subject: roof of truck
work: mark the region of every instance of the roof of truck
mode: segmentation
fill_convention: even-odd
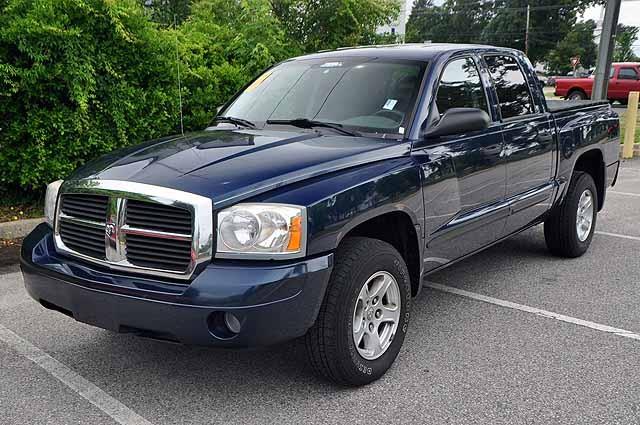
[[[322,51],[298,57],[293,59],[310,59],[328,57],[342,57],[351,56],[380,57],[394,59],[423,60],[429,60],[443,53],[470,50],[489,50],[516,51],[512,49],[476,44],[423,43],[408,44],[380,45],[351,47],[341,48],[333,50]]]

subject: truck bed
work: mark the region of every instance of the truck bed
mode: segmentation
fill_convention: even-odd
[[[549,111],[553,113],[569,111],[580,109],[592,106],[604,105],[610,103],[606,100],[556,100],[546,99],[547,106]]]

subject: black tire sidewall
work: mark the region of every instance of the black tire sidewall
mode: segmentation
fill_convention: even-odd
[[[567,212],[570,216],[570,222],[573,223],[573,230],[571,233],[573,236],[573,243],[574,245],[580,253],[584,253],[589,247],[595,231],[597,218],[598,200],[598,193],[594,182],[592,178],[589,174],[583,173],[577,179],[573,188],[572,192],[568,194]],[[589,235],[583,242],[578,237],[576,225],[579,200],[583,192],[588,189],[591,193],[594,206],[593,210],[592,223]]]
[[[368,383],[381,377],[393,363],[401,348],[407,331],[410,317],[411,293],[411,286],[407,268],[400,254],[388,244],[386,249],[373,253],[349,272],[350,282],[341,306],[338,321],[337,346],[340,358],[345,360],[342,365],[343,370],[351,377],[350,381]],[[381,271],[385,271],[393,275],[398,284],[401,298],[401,309],[400,322],[392,342],[383,355],[376,359],[370,360],[365,359],[359,354],[354,342],[352,332],[353,311],[357,298],[364,283],[375,273]]]

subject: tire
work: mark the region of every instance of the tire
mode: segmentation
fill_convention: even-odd
[[[394,247],[387,243],[379,240],[354,236],[343,241],[337,250],[335,264],[325,296],[316,321],[304,338],[308,359],[314,372],[321,377],[342,386],[356,386],[365,385],[378,379],[385,374],[396,358],[404,341],[409,322],[411,302],[411,285],[407,267],[402,257]],[[383,282],[390,281],[389,288],[396,287],[399,291],[387,292],[386,298],[379,298],[374,307],[375,297],[371,298],[372,316],[369,306],[361,310],[359,306],[365,307],[365,303],[360,301],[365,285],[373,291]],[[375,350],[366,354],[371,358],[366,358],[363,354],[367,343],[375,340],[367,330],[369,326],[384,335],[391,336],[387,348],[374,359]],[[373,325],[379,312],[375,307],[384,308],[383,303],[389,306],[396,305],[389,302],[393,299],[397,299],[400,305],[397,311],[390,312],[388,317],[398,314],[395,329],[389,322]],[[364,331],[360,343],[361,347],[356,346],[355,339],[359,337],[354,329],[354,322],[363,326],[357,326]],[[395,279],[395,287],[391,278]],[[380,315],[382,321],[385,315]]]
[[[586,94],[580,90],[574,90],[569,93],[567,97],[568,100],[586,100],[587,98]]]
[[[544,232],[546,244],[551,253],[557,256],[573,258],[583,255],[589,247],[596,227],[598,204],[598,192],[594,181],[590,174],[575,171],[572,177],[566,196],[562,203],[558,206],[554,210],[544,223]],[[588,190],[592,207],[584,211],[582,215],[585,219],[591,218],[591,223],[587,232],[584,226],[586,222],[582,221],[583,227],[578,231],[579,204]]]

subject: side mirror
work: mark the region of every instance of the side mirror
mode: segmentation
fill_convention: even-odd
[[[219,105],[221,106],[216,107],[216,114],[217,116],[222,109],[224,105]]]
[[[483,110],[475,108],[451,108],[444,113],[440,119],[422,134],[425,139],[466,133],[483,130],[489,127],[491,120],[488,114]]]

